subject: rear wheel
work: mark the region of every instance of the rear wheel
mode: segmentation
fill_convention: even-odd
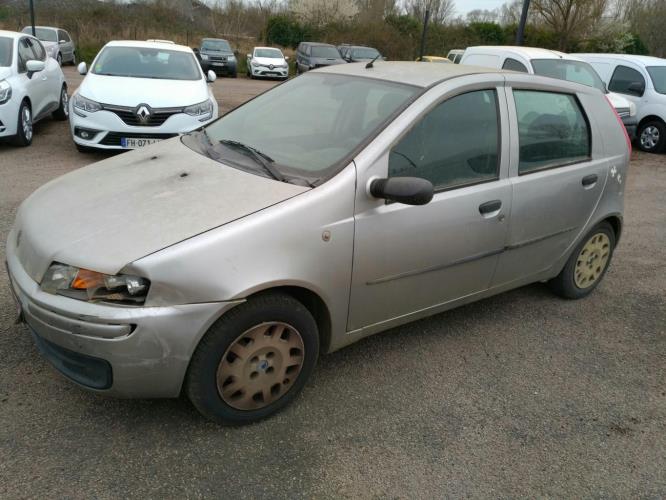
[[[31,108],[27,101],[23,101],[19,110],[17,124],[17,133],[13,141],[14,144],[21,147],[29,146],[32,142],[33,136],[33,125]]]
[[[73,51],[71,64],[74,66],[76,66],[77,63],[76,58],[76,53],[74,52]]]
[[[640,149],[647,152],[656,153],[662,152],[666,147],[666,124],[657,120],[643,123],[638,130],[638,145]]]
[[[602,222],[589,233],[572,253],[564,268],[558,276],[549,282],[552,290],[560,296],[570,299],[578,299],[589,295],[598,285],[604,276],[611,261],[615,245],[616,239],[614,231],[608,222]]]
[[[236,425],[250,423],[274,414],[292,401],[304,386],[315,366],[319,350],[319,338],[315,320],[306,308],[297,300],[287,295],[269,293],[252,298],[228,312],[210,328],[193,354],[185,383],[185,390],[192,403],[208,419],[224,425]]]
[[[59,52],[56,57],[57,63],[58,61],[59,66],[62,66],[62,56]]]
[[[63,121],[68,119],[69,113],[69,97],[67,93],[67,88],[64,84],[61,89],[60,96],[60,103],[58,108],[52,115],[55,120]]]

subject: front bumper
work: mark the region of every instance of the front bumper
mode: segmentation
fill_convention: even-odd
[[[636,137],[638,122],[637,117],[624,116],[622,120],[628,135],[632,142]]]
[[[0,138],[15,136],[17,132],[18,118],[20,100],[15,98],[10,98],[10,100],[4,104],[0,105]]]
[[[127,307],[90,303],[46,293],[26,274],[9,244],[6,252],[10,285],[20,305],[23,319],[33,334],[38,347],[46,359],[63,374],[85,388],[119,397],[149,398],[158,397],[175,397],[179,395],[191,356],[202,336],[219,316],[240,302],[227,302],[179,305],[164,307]]]
[[[251,70],[252,76],[256,77],[277,78],[288,78],[288,67],[274,67],[272,68],[264,66],[250,66]]]
[[[209,119],[202,121],[199,118],[182,113],[175,114],[171,116],[159,126],[135,126],[127,125],[115,112],[103,110],[92,113],[83,112],[77,109],[75,110],[71,99],[69,120],[72,137],[75,143],[81,146],[92,148],[115,150],[121,150],[128,149],[122,146],[122,138],[167,139],[183,133],[190,132],[205,125],[218,117],[217,103]],[[80,136],[80,130],[88,131],[90,138],[86,140]]]
[[[207,72],[208,70],[212,70],[217,74],[225,74],[229,75],[237,73],[237,62],[235,61],[231,62],[227,61],[211,60],[202,60],[202,69]]]

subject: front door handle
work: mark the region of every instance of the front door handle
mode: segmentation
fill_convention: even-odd
[[[502,205],[501,200],[493,200],[484,203],[479,206],[479,211],[482,215],[487,216],[494,213],[499,211]]]
[[[583,187],[588,187],[593,185],[597,182],[598,178],[599,177],[595,174],[584,176],[581,182]]]

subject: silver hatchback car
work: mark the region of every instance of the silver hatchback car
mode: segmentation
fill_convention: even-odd
[[[608,267],[622,229],[623,195],[630,151],[622,124],[600,91],[587,86],[528,75],[467,66],[377,62],[334,66],[305,74],[259,96],[201,130],[79,169],[41,187],[21,205],[7,244],[8,269],[21,314],[43,355],[60,371],[83,387],[122,397],[177,397],[183,390],[204,416],[224,424],[247,423],[270,415],[294,399],[312,373],[319,354],[334,351],[371,334],[533,282],[548,281],[561,297],[583,298],[598,285]]]

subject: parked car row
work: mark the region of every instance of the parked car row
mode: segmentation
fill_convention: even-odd
[[[56,27],[40,26],[35,26],[35,36],[41,41],[49,56],[55,59],[60,66],[66,62],[76,66],[76,47],[74,41],[67,31]],[[32,34],[32,27],[29,26],[22,29],[22,33],[28,34]]]

